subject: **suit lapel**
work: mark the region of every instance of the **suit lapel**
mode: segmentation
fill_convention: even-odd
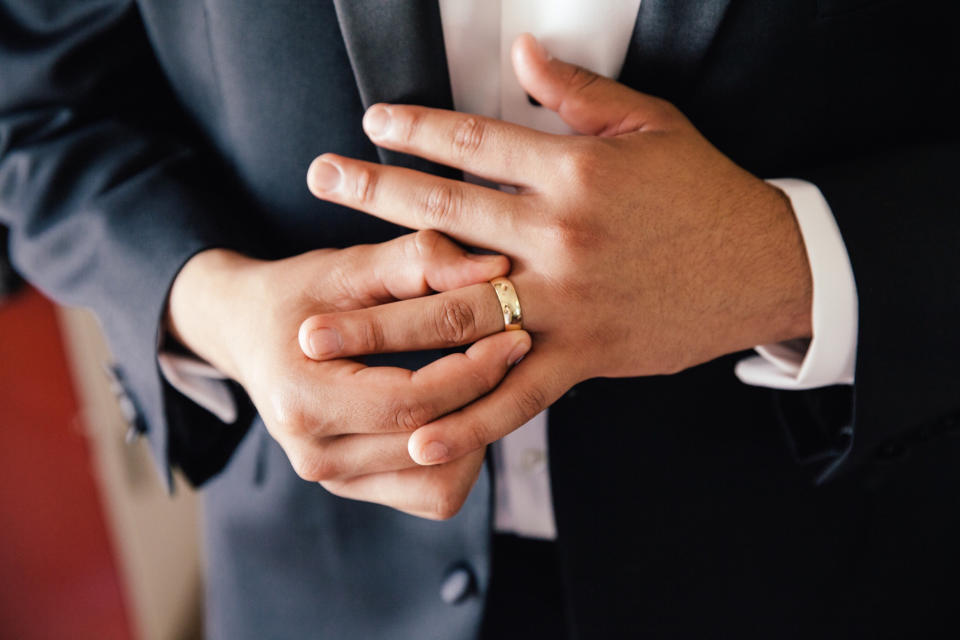
[[[334,0],[338,20],[364,108],[378,102],[407,103],[449,109],[453,106],[438,3],[434,0],[378,0],[374,1]],[[721,24],[730,0],[643,0],[619,80],[630,86],[681,103],[696,78],[696,74]],[[455,177],[460,173],[421,159],[378,148],[378,153],[382,162]]]
[[[452,109],[452,100],[438,2],[434,0],[380,0],[374,1],[334,0],[337,17],[364,108],[378,102],[417,104],[431,107]],[[424,160],[384,149],[377,148],[381,162],[451,176],[459,174],[449,169]]]
[[[690,88],[721,24],[730,0],[714,0],[707,2],[696,0],[642,0],[637,21],[619,80],[637,89],[680,103]]]

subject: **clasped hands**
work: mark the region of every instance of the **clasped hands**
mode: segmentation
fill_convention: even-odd
[[[316,251],[276,262],[259,262],[222,249],[203,252],[187,263],[171,289],[169,323],[182,342],[243,385],[298,474],[341,496],[384,504],[423,517],[445,519],[458,512],[477,477],[486,446],[520,427],[577,383],[590,378],[668,374],[751,346],[810,335],[811,281],[806,255],[790,204],[782,193],[735,165],[709,143],[673,105],[553,58],[528,34],[515,43],[512,53],[516,75],[526,91],[582,135],[558,136],[487,118],[415,106],[374,104],[363,117],[364,130],[377,145],[429,159],[514,188],[510,192],[329,154],[316,158],[308,172],[308,186],[316,196],[419,231],[384,244]],[[364,365],[352,358],[372,353],[420,350],[469,344],[469,349],[439,359],[417,371]],[[489,279],[506,274],[515,285],[524,311],[524,331],[503,332],[503,316]],[[497,255],[470,255],[461,245],[481,247]],[[250,310],[248,300],[263,300],[262,309]]]

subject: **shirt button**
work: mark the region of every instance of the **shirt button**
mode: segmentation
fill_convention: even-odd
[[[442,584],[440,591],[440,596],[443,602],[447,604],[458,604],[474,593],[476,586],[476,582],[472,570],[468,567],[464,565],[458,565],[449,571]]]
[[[529,448],[524,450],[521,455],[520,466],[523,471],[530,473],[542,470],[545,466],[546,462],[546,452],[542,449]]]

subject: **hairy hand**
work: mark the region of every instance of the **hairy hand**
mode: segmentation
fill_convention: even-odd
[[[375,144],[456,167],[515,189],[507,192],[329,154],[315,159],[307,179],[315,195],[411,228],[436,229],[464,243],[501,252],[513,260],[511,275],[536,346],[493,392],[415,431],[408,442],[411,456],[423,465],[440,464],[480,449],[525,423],[579,381],[594,377],[668,374],[750,346],[810,335],[811,280],[804,247],[790,204],[782,193],[742,169],[711,145],[673,105],[550,57],[531,36],[522,36],[513,47],[513,63],[522,87],[545,107],[554,110],[582,136],[549,135],[498,120],[414,106],[374,104],[366,113],[363,126]],[[406,301],[358,311],[312,317],[300,328],[304,353],[318,359],[330,356],[311,350],[307,336],[320,329],[339,335],[338,357],[403,346],[421,348],[474,341],[504,328],[494,300],[453,290],[428,299]],[[449,310],[447,323],[436,323],[438,307]],[[381,337],[374,345],[364,338],[372,334]]]
[[[257,261],[227,250],[206,250],[188,261],[173,284],[168,307],[168,327],[183,344],[244,386],[271,434],[284,449],[298,475],[307,480],[320,482],[334,492],[391,478],[376,500],[420,516],[440,518],[454,514],[473,485],[483,459],[483,450],[425,472],[407,454],[407,441],[411,431],[479,398],[497,385],[513,363],[529,350],[530,336],[524,332],[502,333],[477,342],[468,351],[443,357],[416,371],[390,367],[368,367],[354,360],[340,359],[317,362],[304,356],[296,340],[301,320],[316,313],[347,312],[389,302],[460,288],[464,296],[496,298],[487,281],[508,271],[510,262],[505,257],[471,255],[436,231],[411,234],[383,244],[357,246],[342,250],[319,250],[276,262]],[[314,336],[313,349],[335,350],[336,338]],[[417,346],[392,337],[390,348],[412,351]],[[373,334],[366,345],[382,344]]]

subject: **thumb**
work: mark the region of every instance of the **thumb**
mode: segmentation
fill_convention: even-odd
[[[521,85],[527,93],[545,107],[557,112],[563,120],[581,134],[611,136],[634,131],[664,129],[670,126],[679,112],[666,101],[633,90],[621,84],[583,68],[552,57],[542,45],[529,32],[519,36],[514,42],[511,53],[514,70]]]

